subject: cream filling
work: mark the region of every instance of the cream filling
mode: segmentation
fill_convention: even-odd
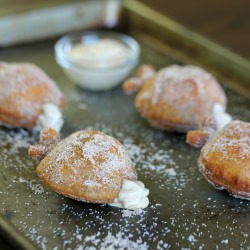
[[[128,209],[142,209],[146,208],[149,204],[149,200],[147,196],[149,195],[149,190],[145,187],[143,183],[139,181],[134,181],[126,180],[127,179],[123,180],[122,187],[117,198],[113,201],[115,202],[108,204],[111,206]]]
[[[224,107],[221,105],[217,103],[215,105],[214,103],[213,110],[213,114],[217,124],[217,130],[220,130],[225,126],[232,121],[232,119],[231,115],[226,112]]]
[[[43,107],[43,112],[38,118],[37,123],[35,129],[40,130],[44,128],[52,128],[59,132],[60,132],[61,129],[64,123],[63,116],[61,110],[55,105],[51,103],[46,103]]]
[[[78,44],[72,47],[69,53],[70,58],[75,65],[82,67],[91,67],[102,68],[119,66],[124,64],[128,59],[129,55],[129,51],[127,47],[121,43],[113,39],[109,39],[101,39],[100,40],[90,44]]]

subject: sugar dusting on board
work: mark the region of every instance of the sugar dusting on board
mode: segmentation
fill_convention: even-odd
[[[35,194],[41,194],[45,191],[44,190],[43,186],[39,183],[37,183],[37,180],[27,180],[21,177],[18,178],[18,180],[15,176],[12,181],[14,182],[18,182],[26,184],[28,188],[30,188],[31,191]]]
[[[0,197],[2,201],[1,212],[8,219],[25,235],[42,249],[148,249],[206,249],[212,241],[215,249],[228,248],[246,249],[249,244],[249,224],[245,219],[245,214],[250,213],[250,204],[244,201],[234,199],[222,193],[212,189],[198,172],[196,164],[198,152],[185,146],[185,137],[181,135],[174,135],[155,130],[145,126],[137,125],[130,126],[130,122],[135,118],[124,115],[117,120],[117,124],[111,126],[107,115],[106,121],[103,113],[94,113],[92,109],[90,113],[97,116],[93,118],[102,122],[84,121],[85,126],[71,123],[72,131],[81,130],[85,128],[89,130],[99,130],[118,139],[125,147],[136,166],[139,177],[150,190],[150,204],[147,209],[127,210],[85,203],[72,200],[55,193],[45,186],[37,177],[35,171],[38,162],[32,161],[26,156],[27,146],[37,140],[25,130],[0,130],[0,156],[2,160],[0,190]],[[108,108],[99,96],[92,98],[89,93],[79,97],[75,106],[85,114],[97,103],[103,104],[104,108]],[[81,109],[80,100],[84,100],[86,109]],[[66,128],[70,119],[70,114],[66,114]],[[88,181],[88,185],[96,185],[96,183]],[[104,93],[104,98],[109,97],[109,93]],[[233,238],[239,239],[236,246]],[[121,107],[120,113],[126,107]]]
[[[148,209],[128,210],[122,210],[105,206],[94,205],[73,201],[54,193],[47,188],[38,180],[35,174],[35,162],[28,167],[25,157],[18,159],[19,165],[9,162],[6,171],[11,168],[15,169],[12,184],[7,188],[11,188],[16,196],[16,205],[13,214],[20,215],[20,220],[15,220],[15,225],[29,238],[43,249],[61,249],[142,249],[169,249],[173,247],[181,247],[203,249],[202,239],[207,235],[213,240],[215,233],[207,229],[207,224],[199,220],[199,209],[204,210],[204,217],[213,222],[219,212],[220,216],[215,223],[220,231],[220,242],[225,246],[230,243],[228,236],[234,237],[239,231],[244,240],[240,243],[243,247],[247,242],[248,238],[247,228],[236,222],[223,229],[221,219],[225,221],[233,217],[233,213],[241,210],[246,206],[243,202],[238,205],[228,214],[226,212],[231,200],[224,204],[212,197],[205,202],[197,199],[186,198],[185,194],[187,190],[195,192],[189,188],[189,183],[195,181],[199,186],[203,179],[196,175],[196,166],[189,166],[192,155],[187,155],[174,144],[178,142],[174,138],[170,140],[166,138],[164,133],[160,132],[149,133],[140,135],[146,140],[137,141],[136,130],[124,131],[111,128],[103,123],[97,123],[86,128],[90,130],[94,129],[102,131],[115,137],[122,142],[136,165],[139,176],[147,183],[153,183],[156,189],[152,191],[151,203]],[[10,152],[8,156],[14,155],[18,158],[16,152],[21,151],[27,147],[31,138],[21,130],[20,135],[13,136],[23,140],[22,147],[18,146],[15,150]],[[154,198],[161,189],[168,195],[171,206],[161,203],[161,200]],[[3,203],[2,213],[9,217],[8,198]],[[52,201],[58,204],[54,210],[46,209]],[[35,207],[43,205],[45,209],[43,216]],[[185,211],[195,214],[192,220],[186,216]],[[24,197],[23,192],[27,189],[31,191],[29,197]],[[185,159],[187,166],[180,167],[179,161]],[[165,138],[160,147],[155,141]],[[172,199],[179,202],[179,206],[173,204]],[[6,196],[8,192],[2,191],[1,196]],[[8,143],[2,143],[2,148],[6,147]],[[16,139],[9,139],[9,133],[7,137],[9,142]],[[34,224],[32,218],[36,218],[36,224]],[[0,134],[4,138],[5,132]],[[24,208],[28,213],[23,213]],[[29,178],[26,176],[29,171]],[[39,185],[43,186],[41,190]]]
[[[28,148],[31,143],[34,142],[34,137],[32,137],[28,131],[23,129],[10,129],[4,128],[4,130],[0,130],[0,146],[2,147],[6,147],[5,149],[5,153],[8,154],[13,155],[16,153],[18,153],[19,149],[24,148]],[[1,129],[1,125],[0,123],[0,127]]]
[[[119,232],[114,235],[112,235],[109,231],[108,234],[103,238],[99,238],[100,234],[98,233],[94,235],[85,237],[83,245],[76,248],[78,250],[91,250],[96,249],[92,246],[90,247],[86,246],[89,242],[93,245],[99,249],[105,250],[106,249],[133,249],[144,250],[148,249],[148,247],[147,243],[143,243],[141,239],[135,241],[128,239],[132,236],[126,236],[121,232]]]

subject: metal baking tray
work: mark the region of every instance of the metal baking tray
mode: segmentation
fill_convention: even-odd
[[[62,133],[62,138],[77,130],[86,129],[94,129],[102,131],[115,137],[124,144],[136,165],[139,177],[150,190],[150,206],[143,211],[132,211],[80,202],[64,197],[47,188],[38,178],[35,171],[38,162],[30,159],[27,155],[28,144],[37,142],[37,136],[26,130],[0,127],[0,201],[0,224],[1,234],[18,249],[249,249],[249,222],[250,202],[229,196],[227,192],[216,190],[199,173],[196,162],[200,151],[190,147],[185,142],[185,134],[169,133],[154,129],[136,113],[133,103],[134,97],[124,95],[120,86],[110,91],[94,93],[82,90],[67,79],[54,60],[53,40],[25,45],[21,45],[0,50],[0,59],[7,61],[30,61],[40,66],[56,81],[66,96],[66,103],[64,112],[65,124]],[[141,46],[142,54],[141,63],[153,64],[158,68],[174,63],[181,64],[193,63],[201,65],[214,73],[221,81],[228,96],[228,112],[236,119],[250,121],[249,62],[188,30],[165,17],[158,14],[137,1],[124,1],[121,23],[117,24],[116,30],[128,33],[137,39]]]

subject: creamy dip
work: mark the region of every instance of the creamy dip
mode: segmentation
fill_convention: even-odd
[[[139,181],[132,181],[124,179],[123,182],[122,187],[117,198],[116,198],[114,202],[109,204],[110,206],[114,206],[122,208],[131,209],[135,209],[146,208],[149,204],[149,200],[147,196],[149,195],[149,190],[145,187],[143,183]]]
[[[59,132],[60,132],[64,122],[62,113],[60,109],[55,105],[51,103],[46,103],[43,107],[43,113],[39,116],[35,129],[40,130],[44,128],[52,128]]]
[[[129,57],[129,50],[125,45],[120,42],[113,39],[105,38],[97,41],[93,43],[88,44],[84,44],[80,43],[73,46],[69,52],[69,57],[72,63],[73,63],[77,66],[81,67],[102,68],[114,67],[124,65],[127,61]]]
[[[213,114],[215,118],[217,125],[217,130],[221,130],[224,127],[229,123],[233,120],[232,119],[231,115],[226,112],[224,107],[221,105],[217,103],[215,105],[214,103],[213,110]]]

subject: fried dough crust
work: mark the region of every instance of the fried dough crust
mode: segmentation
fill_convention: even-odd
[[[205,145],[201,150],[200,156],[198,162],[199,170],[214,187],[220,189],[225,189],[232,195],[239,198],[250,199],[250,123],[239,121],[233,121],[222,130],[219,132],[209,141]]]
[[[30,128],[34,127],[45,103],[50,103],[54,104],[60,108],[62,108],[64,104],[64,98],[62,93],[57,86],[55,82],[51,79],[39,68],[35,65],[30,63],[6,63],[0,62],[0,121],[7,125],[18,127]]]
[[[38,166],[37,171],[38,176],[51,188],[57,192],[71,198],[87,202],[107,204],[113,202],[118,196],[122,183],[123,179],[136,180],[137,176],[134,166],[131,161],[122,144],[115,139],[103,133],[96,131],[80,131],[72,134],[60,142],[52,149],[48,153]]]

